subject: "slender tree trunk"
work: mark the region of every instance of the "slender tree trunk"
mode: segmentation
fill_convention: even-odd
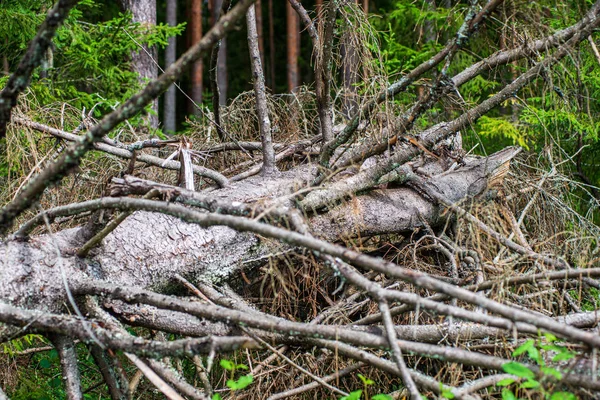
[[[200,106],[202,103],[203,83],[202,78],[203,66],[202,59],[198,59],[193,65],[191,71],[191,96],[193,101],[196,105],[192,104],[193,109],[190,112],[199,117],[201,110],[196,106]],[[202,37],[202,0],[191,0],[189,25],[190,29],[190,46],[200,41]]]
[[[275,74],[275,56],[274,33],[274,27],[273,4],[273,0],[268,0],[268,13],[269,35],[270,63],[269,73],[270,79],[270,83],[271,92],[274,93],[276,92]]]
[[[365,13],[368,13],[369,11],[369,0],[362,0],[363,11],[364,9]]]
[[[262,0],[257,0],[255,4],[255,13],[257,29],[259,50],[261,58],[261,63],[264,65],[265,60],[264,45],[263,22],[262,5]]]
[[[359,74],[360,62],[355,45],[352,41],[352,32],[345,32],[341,39],[342,71],[342,80],[345,92],[344,96],[343,107],[345,115],[349,117],[355,113],[358,105],[357,100],[356,84],[359,82]],[[363,6],[368,6],[368,1],[363,1]],[[359,5],[359,0],[355,0],[355,4]]]
[[[333,138],[333,112],[331,106],[330,88],[331,84],[331,66],[333,39],[333,35],[335,26],[336,10],[336,5],[330,2],[327,7],[327,13],[320,11],[320,15],[323,22],[323,34],[319,44],[318,54],[315,71],[315,86],[317,106],[319,115],[320,125],[324,143],[330,142]]]
[[[320,15],[322,8],[323,4],[323,0],[316,0],[315,5],[315,9],[317,18],[321,16]]]
[[[357,70],[359,62],[351,37],[351,33],[344,33],[341,39],[342,73],[342,80],[344,87],[344,95],[343,106],[344,114],[348,117],[354,114],[357,108],[356,93],[355,85],[358,80],[358,72]]]
[[[298,62],[300,42],[299,27],[299,19],[295,11],[290,4],[286,2],[287,39],[287,74],[288,92],[294,92],[299,85],[299,73]]]
[[[216,77],[219,93],[219,105],[224,107],[227,103],[228,80],[227,67],[227,41],[224,37],[219,43],[219,49],[216,67]],[[220,11],[222,7],[223,0],[212,0],[211,17],[211,25],[214,25],[218,19]]]
[[[132,53],[132,66],[134,71],[138,73],[141,81],[152,80],[158,76],[158,69],[156,61],[156,48],[149,48],[145,45],[144,48]],[[123,8],[131,12],[133,21],[149,26],[156,25],[156,0],[120,0]],[[156,113],[153,115],[149,115],[147,120],[151,127],[158,128],[158,100],[155,99],[152,103],[152,108]]]
[[[424,41],[426,44],[432,42],[436,40],[437,33],[435,28],[435,24],[430,20],[426,19],[423,23],[421,33],[424,37]],[[426,95],[428,91],[424,86],[419,86],[417,90],[419,99],[423,99]],[[430,11],[434,11],[436,9],[436,5],[435,0],[425,0],[425,3]]]
[[[258,36],[256,26],[255,11],[254,7],[250,7],[247,12],[248,43],[251,61],[251,66],[254,83],[258,123],[263,147],[263,162],[262,173],[266,175],[276,172],[275,157],[272,140],[270,119],[268,113],[265,84],[258,43]]]
[[[214,119],[218,136],[221,141],[224,141],[226,135],[221,123],[221,107],[226,105],[226,92],[222,97],[220,84],[226,86],[222,89],[227,91],[226,72],[226,66],[225,53],[221,54],[221,47],[224,43],[224,39],[216,43],[211,52],[209,69],[210,77],[210,86],[212,93],[212,100]],[[217,0],[212,2],[211,18],[213,26],[224,12],[231,6],[231,0]]]
[[[176,131],[176,89],[174,85],[171,85],[164,95],[164,115],[163,128],[165,133],[174,132]],[[169,26],[173,26],[177,25],[177,0],[167,0],[166,5],[166,22]],[[165,50],[165,69],[173,63],[176,59],[176,37],[171,37]]]

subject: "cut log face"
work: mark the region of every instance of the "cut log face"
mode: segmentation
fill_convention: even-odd
[[[267,260],[268,255],[279,251],[289,245],[263,239],[256,235],[221,226],[202,227],[168,215],[137,210],[105,238],[101,246],[91,251],[88,257],[82,259],[73,255],[73,249],[81,246],[78,228],[32,238],[27,241],[5,241],[0,248],[0,298],[15,305],[59,311],[64,304],[65,296],[61,268],[71,282],[89,277],[128,286],[160,289],[169,285],[174,275],[192,276],[196,280],[215,282],[235,277],[241,267],[246,268]],[[308,216],[308,226],[313,235],[328,241],[336,241],[360,237],[407,232],[422,227],[422,218],[432,227],[441,224],[440,207],[410,188],[375,190],[359,197],[350,195],[324,213]],[[281,200],[314,175],[314,167],[304,166],[271,178],[254,177],[208,193],[208,197],[231,203],[243,203],[267,209],[273,206],[286,206]],[[454,202],[458,202],[486,191],[489,178],[519,151],[514,148],[508,148],[487,158],[471,160],[457,170],[436,175],[426,181]],[[429,166],[428,171],[440,170],[439,166]],[[57,256],[57,247],[62,255]]]

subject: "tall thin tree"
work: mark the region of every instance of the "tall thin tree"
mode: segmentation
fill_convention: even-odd
[[[254,7],[250,7],[246,13],[247,23],[248,46],[251,60],[251,68],[253,77],[255,93],[257,116],[262,145],[263,158],[262,173],[266,175],[276,172],[275,157],[271,129],[271,124],[267,106],[266,91],[263,72],[258,44],[258,36],[256,26],[255,11]]]
[[[132,66],[134,71],[138,73],[141,81],[152,80],[158,76],[158,67],[156,61],[156,56],[157,52],[155,47],[150,48],[144,45],[144,47],[132,53]],[[133,21],[148,26],[156,25],[156,0],[121,0],[122,7],[131,12]],[[158,102],[155,98],[152,103],[152,108],[155,113],[148,115],[147,119],[149,124],[154,128],[158,128]]]
[[[300,50],[300,43],[299,20],[297,13],[287,1],[286,4],[287,39],[287,77],[288,91],[291,92],[295,91],[300,82],[298,61]]]
[[[263,20],[262,5],[262,0],[257,0],[255,4],[255,13],[257,29],[258,41],[259,50],[261,58],[261,62],[264,66],[265,59],[264,46]]]
[[[164,95],[163,128],[165,133],[176,131],[176,89],[174,85],[171,85]],[[177,25],[177,0],[166,0],[166,23],[171,26]],[[168,41],[168,45],[165,50],[165,69],[176,60],[176,37],[170,37]]]
[[[322,9],[323,4],[323,0],[316,0],[315,5],[315,11],[318,18]]]
[[[198,59],[193,65],[191,71],[191,97],[193,101],[191,113],[198,116],[200,115],[201,111],[198,106],[202,104],[203,84],[202,76],[203,70],[203,64],[202,59]],[[189,23],[190,30],[189,32],[190,46],[200,41],[202,37],[202,0],[191,0],[190,6]]]
[[[273,0],[268,0],[268,15],[269,37],[269,51],[270,55],[269,70],[269,83],[272,93],[276,93],[275,74],[275,56],[274,33],[274,19]]]
[[[344,88],[343,109],[345,115],[349,117],[354,114],[357,108],[357,100],[356,85],[359,79],[359,75],[360,61],[356,49],[355,43],[353,43],[353,32],[350,30],[346,30],[341,37],[341,43],[340,50],[342,58],[342,80]],[[356,0],[354,3],[358,5],[360,0]]]
[[[220,39],[216,68],[216,77],[219,93],[219,105],[223,106],[227,105],[228,78],[227,69],[227,42],[226,38]],[[211,0],[211,25],[215,24],[219,17],[220,12],[222,8],[223,0]]]

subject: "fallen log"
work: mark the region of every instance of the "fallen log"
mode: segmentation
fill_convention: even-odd
[[[4,241],[0,247],[0,299],[13,305],[59,311],[65,303],[64,275],[71,281],[90,277],[124,285],[160,290],[168,286],[174,274],[179,274],[195,280],[217,281],[238,276],[240,269],[263,263],[277,253],[290,247],[285,244],[265,239],[248,232],[238,232],[225,226],[212,226],[205,228],[179,220],[175,217],[152,212],[138,211],[131,215],[104,239],[103,243],[83,259],[73,255],[75,249],[82,245],[80,227],[30,238],[26,241],[11,239]],[[443,222],[440,208],[411,188],[379,189],[356,197],[350,192],[345,197],[350,200],[329,206],[329,212],[307,216],[308,225],[314,236],[337,242],[348,237],[367,236],[410,231],[420,227],[424,220],[433,227]],[[313,176],[315,167],[304,166],[267,179],[263,177],[250,178],[226,188],[197,194],[238,207],[255,207],[256,209],[285,206],[294,191]],[[506,171],[510,159],[518,153],[518,149],[508,148],[489,157],[472,160],[454,171],[438,173],[427,180],[446,196],[456,202],[481,194]],[[46,210],[46,216],[51,219],[57,216],[52,210]],[[114,203],[120,199],[106,198]]]

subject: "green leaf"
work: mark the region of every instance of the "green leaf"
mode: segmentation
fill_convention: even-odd
[[[368,378],[361,374],[357,374],[357,375],[360,379],[364,385],[373,385],[375,382],[372,380]]]
[[[523,364],[516,362],[510,362],[502,365],[504,372],[514,375],[518,377],[529,379],[535,377],[535,375],[528,367]]]
[[[220,366],[226,370],[231,371],[233,371],[235,367],[235,364],[231,361],[226,359],[222,359],[221,361],[220,359]]]
[[[573,393],[567,392],[555,392],[550,396],[550,400],[577,400],[577,398]]]
[[[530,339],[524,343],[513,351],[512,356],[516,357],[527,352],[532,348],[535,348],[535,344],[534,340]]]
[[[537,381],[532,379],[528,379],[528,380],[520,384],[519,386],[522,388],[530,389],[539,387],[540,385],[541,384]]]
[[[247,366],[243,364],[239,364],[234,367],[238,370],[247,370],[249,369],[248,366]]]
[[[511,391],[507,389],[503,389],[502,392],[502,400],[518,400],[516,396]]]
[[[45,358],[41,360],[39,365],[40,365],[41,368],[46,369],[51,367],[51,365],[50,361],[46,358]]]
[[[373,400],[393,400],[393,397],[387,394],[378,394],[370,398]]]
[[[344,396],[339,399],[340,400],[358,400],[360,399],[362,394],[362,390],[352,391],[348,396]]]
[[[546,339],[547,341],[551,343],[556,341],[558,340],[556,336],[550,333],[544,333],[543,335]]]
[[[556,368],[546,367],[540,367],[541,371],[546,375],[549,375],[554,377],[555,379],[560,380],[562,379],[562,373],[555,369]]]
[[[576,356],[572,353],[568,352],[562,352],[564,353],[560,353],[553,357],[554,358],[551,360],[555,362],[568,360]]]
[[[211,398],[211,400],[222,400],[221,395],[219,393],[215,393]]]
[[[515,382],[515,380],[511,378],[505,378],[507,379],[503,379],[496,383],[497,386],[508,386]]]
[[[449,390],[445,388],[442,388],[441,392],[441,396],[444,398],[449,399],[454,399],[455,397],[455,395]]]
[[[53,379],[49,382],[49,386],[55,388],[61,387],[62,386],[62,382],[61,378],[57,378],[59,377]]]
[[[252,383],[253,379],[253,376],[249,374],[250,375],[245,375],[236,380],[228,380],[225,384],[232,390],[241,390],[245,388]]]

